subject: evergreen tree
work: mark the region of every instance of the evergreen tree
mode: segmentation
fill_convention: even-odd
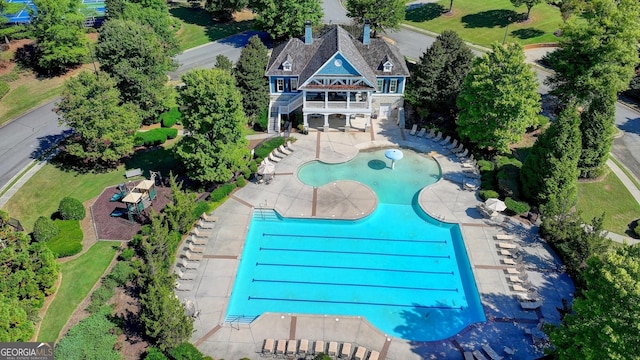
[[[223,70],[231,72],[233,69],[233,62],[226,56],[222,54],[218,54],[216,57],[216,62],[215,67]],[[237,80],[237,75],[236,78]]]
[[[122,104],[120,100],[120,93],[116,87],[116,82],[107,73],[101,72],[95,75],[85,71],[67,81],[56,110],[60,118],[60,123],[70,127],[74,129],[74,133],[67,141],[64,151],[70,155],[79,159],[86,164],[112,166],[118,163],[123,156],[128,155],[133,151],[135,133],[141,124],[141,118],[136,108],[131,104]]]
[[[247,168],[250,157],[244,132],[246,124],[246,118],[242,109],[241,97],[234,78],[228,71],[213,69],[196,69],[185,74],[182,78],[185,85],[179,90],[179,97],[178,102],[183,109],[183,125],[190,135],[183,138],[176,146],[176,154],[182,161],[190,178],[205,183],[217,182],[219,183],[228,182]]]
[[[88,54],[88,49],[85,44],[84,29],[83,25],[84,16],[80,11],[80,0],[33,0],[33,4],[37,7],[38,11],[30,10],[32,31],[36,41],[36,53],[38,66],[47,74],[57,74],[63,72],[70,67],[80,64]]]
[[[601,96],[595,96],[590,102],[587,109],[581,115],[581,122],[580,129],[582,133],[582,152],[578,166],[580,173],[580,177],[587,178],[595,178],[602,175],[610,152],[615,131],[615,106],[616,98],[610,96],[605,95]]]
[[[318,25],[322,22],[323,11],[319,0],[254,0],[249,3],[249,7],[258,15],[256,21],[259,27],[268,32],[273,39],[285,39],[300,36],[304,31],[305,22],[309,21],[314,25]]]
[[[430,48],[424,52],[408,85],[406,99],[422,113],[433,111],[443,113],[457,113],[456,100],[459,94],[464,80],[471,68],[474,58],[473,54],[456,32],[447,30],[440,34]]]
[[[372,36],[376,36],[378,31],[382,31],[386,28],[393,29],[399,29],[399,26],[405,15],[405,0],[349,0],[346,2],[347,16],[353,18],[356,23],[363,24],[366,19],[370,22],[372,32]]]
[[[268,81],[264,73],[268,63],[268,50],[257,35],[253,35],[249,40],[247,45],[242,50],[235,69],[234,73],[238,88],[242,96],[242,102],[244,111],[251,125],[256,118],[262,111],[268,107],[269,101],[269,88]]]
[[[460,136],[477,143],[480,148],[492,148],[496,151],[505,153],[509,151],[509,144],[520,141],[527,128],[537,123],[537,115],[541,108],[540,99],[536,77],[529,65],[525,64],[522,46],[517,44],[510,44],[504,47],[494,42],[492,51],[475,60],[472,68],[465,79],[459,96],[457,100],[457,105],[460,110],[457,130]]]
[[[520,172],[523,192],[527,198],[539,205],[543,213],[547,216],[553,216],[568,213],[577,200],[577,191],[578,163],[581,151],[580,119],[575,104],[570,104],[551,125],[547,131],[538,138],[526,160]]]
[[[182,190],[182,182],[178,183],[175,176],[170,173],[169,180],[172,196],[172,202],[168,204],[164,211],[168,222],[172,231],[176,231],[182,234],[187,233],[193,224],[193,213],[196,207],[195,194],[189,193]]]

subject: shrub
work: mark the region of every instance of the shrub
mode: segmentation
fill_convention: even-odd
[[[173,128],[157,128],[151,130],[137,133],[134,139],[134,146],[153,146],[162,144],[168,140],[177,137],[178,130]]]
[[[220,202],[234,190],[236,186],[234,183],[230,183],[232,184],[224,184],[219,187],[210,193],[210,200],[214,202]]]
[[[162,351],[155,347],[150,347],[144,359],[147,360],[168,360],[168,358],[164,355]]]
[[[103,285],[97,288],[91,295],[91,303],[88,305],[87,310],[90,313],[95,313],[100,311],[106,304],[115,294],[114,287],[111,287]]]
[[[82,250],[82,244],[83,234],[78,220],[60,220],[58,219],[53,222],[59,230],[58,234],[46,243],[50,250],[58,257],[63,257],[75,255]]]
[[[485,201],[490,198],[498,198],[499,194],[496,191],[492,190],[481,190],[479,193],[480,198]]]
[[[66,197],[61,200],[58,209],[58,211],[63,220],[82,220],[86,215],[85,209],[83,204],[78,200],[74,198],[70,197]]]
[[[265,131],[268,129],[268,109],[264,108],[260,113],[257,118],[256,122],[253,126],[257,128],[256,130]]]
[[[0,99],[1,99],[9,92],[10,88],[8,84],[4,81],[0,81]]]
[[[239,177],[236,181],[237,188],[238,187],[244,187],[246,185],[246,181],[244,177]]]
[[[637,237],[640,237],[640,221],[637,226],[634,228],[634,232]]]
[[[33,237],[36,241],[41,242],[45,242],[50,240],[56,236],[60,232],[54,221],[49,218],[42,216],[40,216],[34,223]]]
[[[151,232],[151,225],[147,224],[146,225],[142,225],[140,230],[140,234],[144,236],[148,236]]]
[[[172,107],[171,109],[161,114],[158,119],[161,123],[163,127],[168,128],[174,126],[177,122],[181,120],[182,116],[182,115],[178,107]]]
[[[208,212],[209,210],[209,204],[205,201],[198,201],[193,211],[193,221],[197,220],[202,214]]]
[[[168,352],[170,357],[175,360],[200,360],[203,358],[203,354],[192,344],[187,342],[185,342],[172,349]]]
[[[58,359],[79,359],[94,358],[98,353],[101,359],[121,359],[121,354],[114,350],[114,346],[117,340],[117,336],[112,334],[112,330],[116,325],[109,320],[110,312],[110,308],[103,308],[87,318],[80,321],[77,325],[73,326],[65,336],[60,341],[55,349],[55,357]]]
[[[497,166],[499,170],[497,175],[498,181],[498,188],[504,197],[510,197],[518,199],[520,198],[520,185],[519,181],[520,177],[520,170],[522,166],[522,163],[514,157],[502,156],[498,156],[496,159]]]
[[[495,165],[492,161],[484,160],[480,160],[476,162],[480,171],[492,171],[495,169]]]
[[[507,210],[515,214],[522,214],[527,212],[531,209],[530,208],[529,204],[525,202],[517,201],[511,198],[512,197],[508,197],[505,199],[505,203],[507,207]]]
[[[123,261],[128,261],[133,257],[135,253],[134,249],[130,248],[125,248],[121,253],[119,256],[119,259]]]
[[[130,262],[120,261],[115,264],[115,265],[108,276],[111,280],[112,278],[119,287],[125,285],[128,281],[132,279],[134,274],[134,268]]]

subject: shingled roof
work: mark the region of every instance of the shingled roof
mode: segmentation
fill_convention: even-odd
[[[266,72],[266,76],[299,76],[299,85],[302,85],[330,59],[339,51],[374,87],[376,83],[376,75],[385,76],[409,76],[409,72],[403,57],[399,52],[398,48],[378,38],[372,38],[369,45],[364,44],[339,26],[335,25],[328,31],[318,38],[314,38],[311,44],[305,44],[302,38],[293,38],[273,50]],[[388,60],[393,64],[392,72],[383,72],[383,64]],[[281,64],[288,59],[292,64],[292,71],[284,71]]]

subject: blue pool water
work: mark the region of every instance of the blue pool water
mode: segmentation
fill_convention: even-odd
[[[362,153],[346,164],[330,165],[314,162],[301,167],[298,175],[303,182],[313,186],[318,186],[340,179],[361,181],[374,189],[379,197],[378,207],[371,215],[356,221],[283,218],[271,211],[256,210],[250,226],[227,313],[227,319],[256,317],[265,312],[276,312],[363,316],[385,333],[409,340],[432,341],[452,336],[469,324],[486,320],[458,226],[453,224],[443,224],[427,216],[417,205],[417,194],[423,187],[436,181],[440,175],[438,165],[432,159],[405,149],[405,158],[396,163],[395,170],[390,169],[382,151]]]

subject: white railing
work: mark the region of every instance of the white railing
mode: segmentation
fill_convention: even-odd
[[[279,107],[279,110],[281,114],[288,114],[299,107],[302,106],[303,102],[303,93],[301,92],[290,99],[288,104]]]
[[[368,103],[358,102],[350,102],[348,105],[346,101],[328,101],[326,108],[335,109],[368,109]],[[308,108],[318,108],[322,109],[325,108],[325,101],[306,101],[305,105],[307,109]]]

